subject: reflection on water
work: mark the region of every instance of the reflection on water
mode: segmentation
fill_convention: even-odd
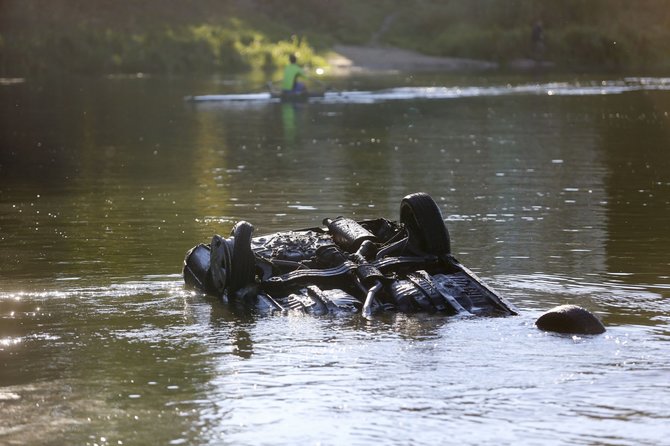
[[[668,156],[670,98],[666,79],[631,78],[613,82],[542,79],[458,79],[434,77],[382,80],[380,88],[397,100],[321,101],[303,104],[195,105],[182,102],[184,96],[221,87],[215,83],[132,79],[39,84],[30,81],[0,85],[0,255],[0,443],[293,444],[297,443],[364,444],[395,439],[395,443],[432,444],[448,435],[463,444],[540,443],[662,444],[670,414],[666,388],[668,331],[670,162]],[[183,289],[179,272],[185,250],[218,232],[226,236],[237,219],[252,221],[258,233],[318,225],[325,216],[396,217],[401,196],[420,190],[430,193],[444,211],[456,256],[524,311],[518,318],[478,319],[391,315],[369,323],[359,317],[319,318],[288,315],[262,317],[234,312],[214,300]],[[604,336],[574,338],[537,332],[532,322],[544,310],[559,303],[576,303],[594,310],[609,327]],[[356,90],[373,91],[363,78]]]

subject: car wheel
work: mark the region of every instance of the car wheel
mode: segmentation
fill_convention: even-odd
[[[228,281],[230,262],[228,248],[225,240],[219,235],[214,235],[211,242],[210,247],[209,272],[209,284],[212,289],[207,291],[222,299]]]
[[[232,256],[230,267],[229,291],[233,293],[255,281],[255,258],[251,246],[251,237],[254,228],[249,222],[241,221],[234,226],[232,233],[234,239],[233,243]]]
[[[409,234],[410,243],[417,248],[426,253],[437,255],[441,255],[450,254],[451,250],[450,245],[450,237],[439,208],[433,199],[427,193],[415,193],[407,196],[402,199],[400,207],[400,221],[406,228]]]

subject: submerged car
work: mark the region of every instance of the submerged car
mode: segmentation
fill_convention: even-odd
[[[357,221],[341,216],[323,221],[324,226],[252,237],[253,225],[243,221],[235,225],[228,239],[215,234],[209,244],[199,244],[188,251],[184,260],[183,275],[185,283],[226,303],[280,311],[299,311],[317,315],[342,312],[359,313],[368,318],[379,312],[392,311],[407,313],[425,312],[449,315],[506,316],[519,314],[515,306],[487,285],[452,255],[450,236],[439,208],[433,199],[425,193],[414,193],[401,199],[399,220],[376,219]],[[557,328],[550,331],[560,331],[561,321],[559,316]]]

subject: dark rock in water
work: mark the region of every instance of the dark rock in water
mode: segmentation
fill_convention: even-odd
[[[584,308],[574,305],[560,305],[546,312],[538,318],[535,324],[541,330],[570,334],[600,334],[607,331],[601,321],[593,314]]]

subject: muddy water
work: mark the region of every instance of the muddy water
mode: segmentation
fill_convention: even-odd
[[[577,444],[656,445],[666,443],[670,419],[669,354],[670,101],[667,79],[563,78],[453,78],[425,75],[352,80],[335,85],[350,94],[306,104],[281,104],[268,101],[192,104],[182,101],[184,95],[254,91],[250,79],[203,80],[122,79],[4,82],[0,88],[0,444],[439,444]],[[401,197],[416,190],[431,193],[443,211],[457,257],[523,310],[521,316],[499,319],[449,319],[433,316],[385,316],[368,323],[358,317],[313,318],[296,315],[258,317],[232,313],[214,300],[183,288],[179,269],[185,250],[217,233],[226,235],[241,218],[254,223],[257,233],[318,225],[325,216],[396,217]],[[532,326],[540,312],[561,303],[578,303],[597,313],[609,328],[605,336],[575,337],[544,334]]]

